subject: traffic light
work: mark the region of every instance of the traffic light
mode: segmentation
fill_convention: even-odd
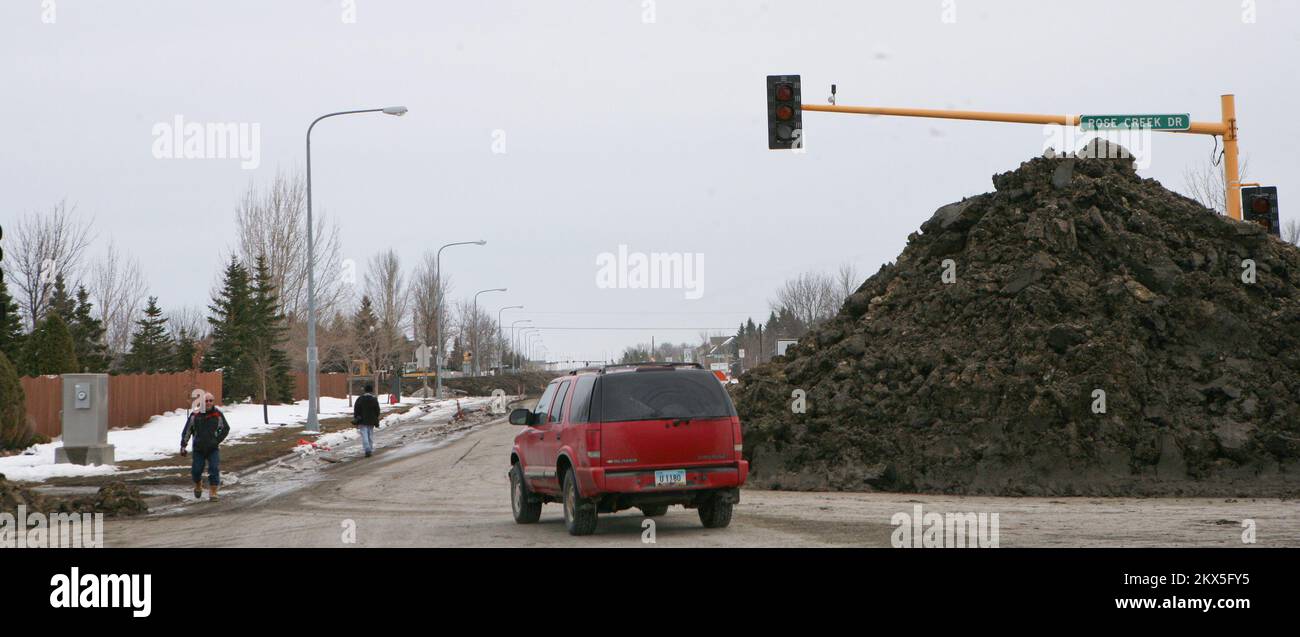
[[[768,75],[767,80],[767,114],[769,149],[789,149],[802,147],[802,121],[800,75]]]
[[[1260,224],[1271,234],[1275,236],[1281,236],[1277,187],[1273,186],[1241,187],[1242,209],[1243,220]]]

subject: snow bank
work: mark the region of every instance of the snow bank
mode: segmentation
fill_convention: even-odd
[[[433,408],[427,413],[418,407],[399,414],[391,414],[380,420],[380,429],[403,423],[419,421],[435,422],[448,420],[454,415],[456,408],[456,401],[451,399],[432,401]],[[356,428],[316,436],[314,441],[317,446],[332,449],[345,442],[358,439],[360,435]],[[460,398],[460,407],[466,409],[472,407],[486,407],[491,400],[490,396],[489,397]],[[303,453],[309,453],[307,445],[300,445],[294,449]]]
[[[133,460],[156,460],[176,455],[180,447],[181,435],[188,413],[184,408],[151,418],[149,422],[140,427],[115,429],[108,431],[108,443],[115,446],[115,459],[119,462]],[[63,443],[57,441],[47,444],[35,445],[23,454],[0,458],[0,472],[10,480],[43,481],[52,478],[113,474],[118,470],[113,465],[85,466],[73,464],[54,464],[55,448]],[[275,429],[282,425],[301,425],[306,422],[308,409],[307,401],[267,407],[270,424],[263,424],[262,404],[238,404],[220,407],[232,429],[224,444],[239,444],[241,439]],[[319,418],[350,417],[353,412],[346,399],[321,397]],[[389,395],[383,394],[379,396],[382,411],[390,411],[394,406],[388,404]],[[419,403],[419,398],[403,398],[402,404]]]

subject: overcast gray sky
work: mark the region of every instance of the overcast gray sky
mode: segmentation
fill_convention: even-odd
[[[839,84],[839,103],[1055,113],[1189,112],[1195,120],[1219,120],[1219,94],[1236,93],[1242,150],[1253,179],[1280,186],[1284,219],[1294,204],[1300,132],[1294,64],[1300,57],[1300,11],[1296,3],[1261,0],[1245,22],[1241,0],[1082,2],[939,0],[872,2],[646,0],[427,2],[313,0],[189,2],[162,1],[6,0],[0,7],[5,152],[0,153],[1,224],[65,198],[96,221],[95,257],[110,239],[137,256],[162,306],[206,305],[220,260],[234,245],[233,209],[250,180],[268,181],[278,169],[302,168],[304,129],[326,111],[403,104],[411,109],[403,119],[373,115],[327,120],[313,134],[315,209],[340,221],[346,257],[363,264],[375,252],[392,246],[411,268],[424,251],[447,242],[485,238],[488,246],[448,249],[443,262],[460,298],[484,288],[507,286],[510,293],[480,296],[486,308],[523,303],[528,311],[507,313],[545,327],[599,326],[734,327],[747,316],[766,316],[767,301],[786,277],[851,261],[865,277],[899,254],[908,235],[940,205],[991,189],[990,176],[1041,152],[1045,137],[1041,126],[806,113],[807,154],[766,151],[764,75],[802,73],[805,102],[824,103],[832,82]],[[638,252],[704,253],[704,295],[688,301],[681,290],[600,289],[595,285],[596,257],[621,245]],[[152,128],[180,114],[187,122],[240,122],[260,124],[260,166],[246,171],[237,159],[156,160]],[[637,341],[696,339],[698,329],[644,331],[545,331],[544,343],[552,353],[599,359]],[[1181,191],[1185,168],[1209,161],[1213,140],[1203,136],[1156,134],[1146,175]]]

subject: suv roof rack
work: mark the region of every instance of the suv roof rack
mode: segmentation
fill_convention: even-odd
[[[680,367],[687,367],[697,369],[704,369],[699,363],[646,361],[642,362],[625,363],[606,365],[601,371],[606,373],[612,370],[633,368],[651,368],[674,369]]]
[[[575,375],[588,372],[605,373],[612,371],[644,368],[675,369],[680,367],[684,367],[696,369],[704,369],[700,363],[644,361],[641,362],[610,364],[602,366],[592,366],[574,369],[569,371],[567,375]]]

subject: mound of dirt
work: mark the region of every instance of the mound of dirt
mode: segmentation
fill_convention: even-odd
[[[519,395],[523,394],[538,395],[543,391],[550,380],[562,373],[560,372],[541,372],[529,371],[516,374],[508,374],[501,376],[488,376],[449,378],[444,381],[444,386],[454,390],[462,391],[471,396],[486,396],[491,395],[493,390],[500,389],[509,395]]]
[[[838,316],[811,332],[786,354],[745,374],[735,391],[754,485],[768,488],[905,491],[1010,495],[1285,495],[1300,492],[1300,251],[1253,224],[1231,221],[1137,174],[1130,159],[1035,158],[993,179],[995,191],[942,207],[912,236],[896,263],[884,266],[847,299]],[[795,389],[805,391],[805,413],[796,413]],[[1115,156],[1105,147],[1092,149],[1095,157]]]
[[[0,474],[0,512],[16,513],[18,505],[24,505],[29,511],[46,511],[47,507],[44,497],[38,493],[29,489],[23,488],[14,483],[7,480],[4,474]]]
[[[130,516],[147,513],[148,508],[138,488],[122,482],[114,482],[100,488],[91,501],[94,512],[102,512],[110,516]]]
[[[53,513],[104,513],[107,517],[120,516],[131,516],[148,512],[148,507],[138,488],[120,481],[111,483],[99,488],[95,496],[64,497],[43,495],[31,489],[22,488],[6,479],[4,475],[0,473],[0,511],[15,514],[19,505],[24,505],[29,512]]]

